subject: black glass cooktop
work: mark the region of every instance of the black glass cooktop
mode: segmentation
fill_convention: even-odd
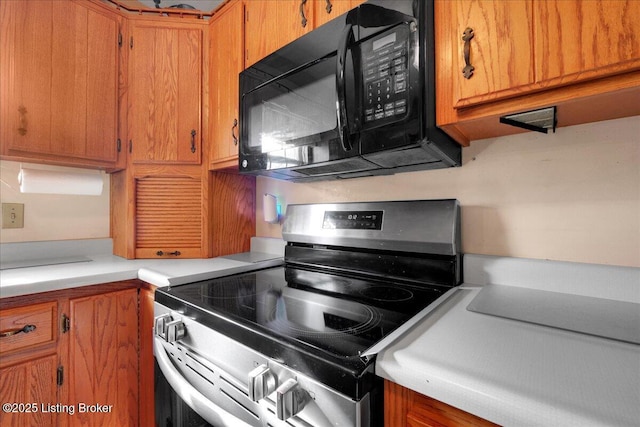
[[[333,358],[344,359],[355,358],[386,336],[446,292],[447,288],[417,286],[353,276],[354,277],[292,267],[278,267],[258,271],[162,289],[156,295],[156,301],[166,304],[166,298],[170,295],[174,306],[181,302],[187,307],[197,307],[197,320],[207,324],[207,313],[217,330],[224,320],[233,326],[257,332],[255,336],[248,335],[245,344],[250,346],[261,337],[267,336],[274,341],[305,348],[311,351],[324,353]]]

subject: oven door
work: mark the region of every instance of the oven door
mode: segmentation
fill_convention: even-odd
[[[174,366],[159,338],[155,337],[154,342],[155,370],[155,409],[156,425],[163,427],[178,427],[182,426],[195,427],[220,426],[237,427],[250,427],[250,425],[218,406],[210,400],[187,380]]]

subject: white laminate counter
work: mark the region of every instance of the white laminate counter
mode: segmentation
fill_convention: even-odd
[[[640,426],[640,346],[623,342],[470,311],[466,308],[485,285],[494,284],[534,287],[540,281],[539,289],[569,292],[636,303],[640,302],[640,269],[635,269],[465,255],[465,283],[455,294],[409,332],[377,356],[376,373],[386,379],[501,425],[512,426]],[[577,277],[582,283],[574,283]]]
[[[221,257],[206,259],[149,259],[129,260],[110,254],[111,247],[110,239],[103,239],[105,242],[92,242],[86,243],[81,241],[53,242],[18,245],[3,245],[3,251],[13,250],[18,257],[38,259],[43,257],[44,252],[49,260],[54,252],[59,259],[54,264],[38,266],[6,269],[0,271],[0,298],[16,296],[139,278],[144,281],[156,286],[176,285],[246,271],[259,265],[264,267],[282,264],[282,253],[278,253],[282,245],[278,242],[271,243],[252,239],[252,251],[245,257],[237,255],[231,258]],[[64,263],[64,259],[74,260],[80,254],[86,261]],[[270,249],[274,252],[263,252]],[[45,247],[46,251],[40,248]]]

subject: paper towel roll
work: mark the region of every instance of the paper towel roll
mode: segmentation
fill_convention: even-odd
[[[102,194],[103,186],[103,181],[102,174],[98,172],[86,173],[67,172],[22,168],[19,173],[18,178],[21,193],[61,194],[76,195],[91,195],[96,196]]]
[[[279,223],[279,217],[277,205],[277,198],[270,194],[264,194],[263,199],[263,213],[264,221],[268,223]]]

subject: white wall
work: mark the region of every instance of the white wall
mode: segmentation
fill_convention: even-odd
[[[463,252],[481,254],[559,260],[640,267],[640,116],[557,129],[556,133],[548,135],[532,132],[511,136],[472,142],[471,146],[463,149],[463,166],[458,168],[400,174],[392,176],[298,184],[259,177],[257,188],[257,236],[281,237],[280,226],[262,222],[262,195],[267,192],[277,196],[284,212],[287,204],[296,203],[447,198],[457,198],[462,206],[462,228]]]
[[[0,243],[99,238],[109,238],[109,175],[103,175],[103,191],[101,196],[58,195],[48,194],[23,194],[19,192],[18,175],[20,168],[20,163],[7,161],[0,161],[0,197],[2,203],[24,203],[24,229],[0,229]],[[79,169],[40,165],[31,165],[23,162],[23,167],[62,171],[84,171]]]

